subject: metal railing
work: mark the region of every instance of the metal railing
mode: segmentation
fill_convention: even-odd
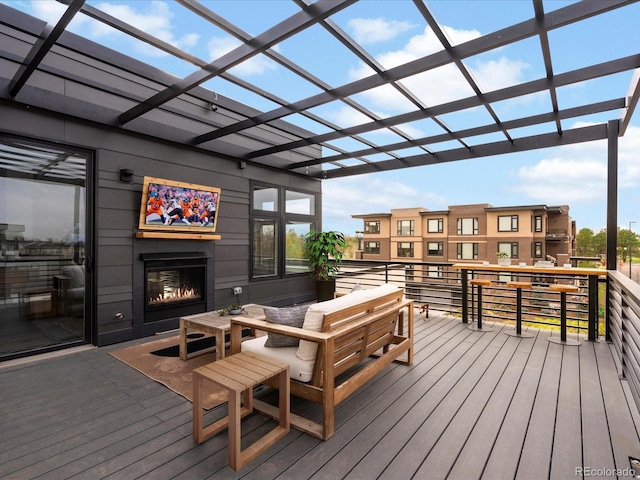
[[[483,288],[482,314],[485,321],[516,322],[516,289],[506,287],[506,282],[513,280],[530,282],[534,288],[522,292],[523,313],[522,318],[523,323],[540,328],[559,329],[561,321],[561,293],[550,291],[549,286],[554,283],[565,283],[577,286],[580,291],[566,296],[566,318],[569,331],[588,335],[591,341],[605,334],[604,309],[598,305],[599,298],[604,302],[604,278],[596,282],[583,275],[575,275],[475,272],[483,277],[491,280],[491,287]],[[358,284],[366,288],[385,283],[392,283],[404,288],[407,296],[415,301],[416,305],[429,304],[429,309],[441,311],[462,318],[463,290],[460,272],[447,262],[397,262],[347,260],[342,263],[336,286],[338,292],[345,293]],[[476,312],[475,289],[468,289],[467,300],[471,306],[471,317],[475,318]],[[600,284],[603,294],[599,297]]]
[[[618,368],[623,377],[626,378],[636,404],[640,407],[640,286],[618,271],[609,271],[608,278],[608,290],[607,301],[608,319],[607,340],[611,341],[617,354]]]

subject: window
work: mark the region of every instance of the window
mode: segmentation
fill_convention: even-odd
[[[413,257],[414,255],[414,247],[413,242],[399,242],[397,245],[397,256],[400,257]]]
[[[427,254],[430,256],[442,256],[444,255],[443,250],[443,242],[428,242],[427,247]]]
[[[498,216],[498,232],[518,232],[518,215],[510,215],[508,216]]]
[[[478,259],[478,243],[457,243],[457,259]]]
[[[443,275],[443,267],[441,266],[434,265],[430,265],[428,266],[427,267],[427,277],[434,278],[441,278]]]
[[[518,244],[517,242],[509,243],[504,242],[502,243],[498,243],[498,251],[501,252],[507,252],[510,256],[510,258],[518,258],[519,256],[519,249]]]
[[[253,209],[271,212],[278,212],[278,189],[273,187],[255,186],[253,190]]]
[[[379,234],[380,232],[380,221],[365,221],[364,226],[364,231],[365,233],[374,234]]]
[[[296,191],[288,190],[286,192],[285,212],[290,213],[306,215],[315,215],[315,196],[311,194]]]
[[[277,266],[278,262],[277,253],[277,243],[278,221],[265,219],[253,219],[253,264],[253,278],[258,278],[271,277],[277,275]]]
[[[534,258],[541,258],[543,257],[542,246],[542,242],[534,242],[533,249],[533,254]]]
[[[285,274],[304,273],[308,273],[308,261],[305,254],[305,236],[312,230],[313,224],[308,222],[301,222],[289,221],[286,226],[285,249]]]
[[[457,221],[457,235],[478,235],[478,218],[458,218]]]
[[[308,262],[305,256],[305,235],[315,229],[318,222],[316,215],[316,194],[298,191],[282,187],[257,184],[252,185],[251,214],[252,235],[251,242],[252,255],[251,262],[251,279],[281,278],[286,275],[308,273]]]
[[[367,254],[380,254],[380,242],[374,241],[368,241],[364,243],[364,253]]]
[[[415,279],[414,266],[412,265],[408,265],[406,266],[405,267],[405,281],[412,281]]]
[[[408,236],[414,234],[414,220],[399,220],[397,223],[397,236]]]
[[[534,231],[537,232],[541,232],[543,231],[542,226],[542,217],[541,215],[537,215],[535,216],[534,217]]]
[[[430,233],[443,233],[443,218],[436,218],[434,219],[428,219],[427,224],[427,232]]]

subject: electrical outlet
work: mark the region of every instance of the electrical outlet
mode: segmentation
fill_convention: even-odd
[[[233,292],[235,295],[239,295],[242,294],[242,287],[238,287],[233,287]]]

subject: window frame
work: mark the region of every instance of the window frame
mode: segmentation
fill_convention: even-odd
[[[379,234],[380,232],[380,221],[378,220],[376,221],[365,221],[364,224],[364,233],[367,234]],[[370,228],[371,226],[372,224],[375,228]]]
[[[428,218],[427,221],[427,233],[443,233],[444,225],[444,219],[441,217],[437,218]],[[437,222],[435,229],[431,229],[431,223],[433,222]]]
[[[457,259],[466,260],[477,260],[479,256],[479,244],[476,242],[458,242],[456,245],[456,253]],[[463,245],[472,245],[472,257],[470,258],[463,256]]]
[[[497,218],[497,232],[519,232],[519,215],[499,215]],[[500,224],[502,219],[506,219],[506,220],[509,225],[508,227],[504,227]]]
[[[396,247],[396,251],[398,259],[399,258],[414,258],[415,254],[414,247],[414,242],[397,242]],[[400,246],[405,244],[409,246],[405,248],[407,249],[409,254],[411,255],[401,255],[401,249],[406,250]]]
[[[308,268],[293,272],[288,269],[287,248],[287,235],[288,227],[293,224],[302,224],[309,223],[309,230],[317,230],[321,220],[318,211],[319,194],[316,192],[258,181],[252,181],[250,187],[250,246],[249,277],[251,282],[288,278],[294,276],[308,275]],[[274,256],[276,260],[276,267],[273,274],[257,276],[254,267],[255,225],[256,221],[275,221],[277,225]],[[287,192],[293,192],[313,197],[312,206],[314,213],[310,214],[287,212]],[[263,210],[254,208],[254,191],[264,188],[272,188],[277,190],[276,208],[272,210]]]
[[[397,236],[413,236],[415,231],[415,229],[414,224],[415,224],[414,220],[397,220]],[[404,233],[405,229],[405,223],[409,223],[408,224],[409,233]]]
[[[478,217],[461,217],[457,219],[457,235],[479,235],[479,224]],[[466,229],[465,228],[465,220],[472,220],[472,233],[464,233]]]
[[[519,258],[519,242],[498,242],[497,247],[497,251],[507,251],[511,255],[510,258],[515,259]]]
[[[380,253],[380,241],[365,241],[364,244],[363,254],[379,255]],[[371,251],[372,250],[370,246],[372,244],[377,244],[377,246]]]
[[[427,244],[427,256],[440,256],[440,257],[444,256],[444,242],[440,241],[428,241]],[[432,251],[430,247],[433,244],[437,245],[435,252],[437,253],[432,253]]]

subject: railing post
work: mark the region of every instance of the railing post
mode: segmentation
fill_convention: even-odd
[[[598,277],[595,275],[588,275],[588,299],[589,303],[588,312],[588,341],[596,341],[598,337]]]
[[[468,321],[468,300],[467,296],[468,282],[468,273],[467,269],[461,269],[461,276],[462,298],[462,322],[466,324]]]

